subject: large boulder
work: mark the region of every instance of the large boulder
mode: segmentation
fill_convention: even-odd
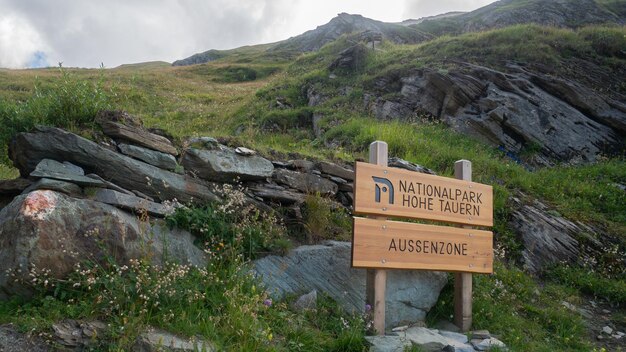
[[[45,127],[37,127],[34,131],[27,133],[21,133],[16,136],[11,143],[9,153],[12,160],[23,176],[29,175],[43,159],[51,159],[59,161],[68,161],[83,168],[88,172],[96,174],[128,190],[137,190],[149,196],[159,200],[170,200],[175,198],[182,202],[188,202],[193,199],[203,201],[217,200],[218,198],[209,188],[200,181],[170,172],[107,149],[93,142],[72,133],[57,128]]]
[[[219,146],[211,150],[190,148],[185,151],[182,162],[185,169],[194,173],[199,177],[212,181],[231,182],[236,182],[237,179],[244,181],[251,180],[259,180],[267,178],[271,176],[274,169],[273,164],[268,160],[257,155],[241,155],[237,153],[232,149],[225,146]]]
[[[32,269],[36,270],[47,269],[51,277],[62,278],[74,270],[75,264],[88,259],[103,264],[107,259],[112,258],[121,264],[128,263],[130,259],[151,258],[156,265],[166,259],[198,266],[206,266],[206,259],[204,253],[193,245],[194,237],[187,232],[177,229],[170,229],[161,222],[147,222],[109,205],[90,200],[71,198],[63,194],[47,190],[41,190],[17,197],[8,205],[0,211],[0,290],[0,299],[5,299],[13,295],[29,295],[32,289],[23,282],[29,279],[28,272]]]
[[[308,293],[313,290],[326,293],[338,302],[347,312],[360,314],[365,311],[365,270],[351,268],[351,244],[347,242],[328,241],[324,244],[298,247],[286,256],[269,256],[254,262],[254,269],[266,287],[270,295],[276,298],[281,298],[288,294]],[[446,273],[427,271],[408,271],[394,270],[387,273],[386,306],[386,326],[396,326],[408,322],[423,321],[427,312],[437,301],[440,292],[447,281]]]

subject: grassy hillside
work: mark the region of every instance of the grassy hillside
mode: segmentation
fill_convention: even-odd
[[[500,68],[506,59],[526,64],[546,63],[554,67],[557,75],[572,76],[569,63],[583,59],[621,73],[625,67],[626,28],[620,27],[593,27],[571,30],[524,25],[480,33],[441,37],[419,45],[395,45],[387,43],[367,55],[356,71],[331,74],[327,67],[351,39],[345,36],[314,53],[300,55],[294,59],[280,51],[269,61],[258,51],[242,52],[201,65],[172,67],[160,64],[128,65],[106,70],[49,69],[31,70],[0,70],[0,141],[4,145],[14,133],[31,128],[35,124],[59,125],[88,136],[95,127],[92,122],[98,108],[122,109],[140,117],[147,126],[163,128],[179,140],[187,136],[225,136],[263,153],[298,153],[305,158],[349,161],[366,157],[368,143],[377,139],[389,142],[390,154],[428,167],[442,175],[451,176],[456,159],[472,160],[475,181],[494,185],[498,258],[494,275],[477,277],[475,285],[475,328],[486,328],[499,335],[514,351],[589,351],[599,347],[582,317],[563,306],[562,301],[580,305],[592,299],[614,306],[613,323],[626,326],[626,271],[612,266],[626,251],[626,194],[615,185],[626,185],[626,159],[616,156],[591,165],[544,168],[531,171],[494,148],[450,130],[442,124],[419,115],[412,121],[385,122],[376,120],[363,107],[364,92],[381,77],[399,77],[399,73],[430,66],[445,72],[457,59]],[[292,311],[286,301],[263,304],[266,298],[250,278],[240,273],[242,249],[236,244],[206,271],[191,271],[175,279],[175,286],[181,290],[192,288],[207,294],[209,305],[182,295],[143,310],[138,296],[120,294],[123,287],[134,284],[133,275],[142,273],[152,285],[171,272],[159,272],[138,264],[130,276],[122,276],[109,286],[103,279],[95,284],[121,308],[111,312],[106,304],[91,306],[97,295],[62,284],[54,294],[44,287],[34,301],[0,303],[0,322],[16,322],[23,330],[47,331],[51,322],[63,317],[98,317],[112,324],[111,345],[102,349],[125,350],[141,327],[149,323],[188,335],[200,334],[230,350],[363,350],[364,318],[344,316],[325,298],[318,310],[303,315]],[[521,244],[506,224],[510,215],[510,197],[521,193],[547,203],[556,214],[595,225],[617,241],[616,250],[610,249],[592,265],[581,267],[559,267],[536,279],[516,267]],[[428,319],[430,324],[451,314],[451,293],[448,287]],[[222,215],[199,218],[224,229],[236,222]],[[17,176],[1,150],[0,179]],[[310,88],[328,98],[321,104],[310,108],[306,93]],[[314,113],[322,114],[323,134],[315,136],[311,120]],[[619,77],[608,88],[624,95],[626,87]],[[270,233],[265,224],[248,219],[254,227]],[[206,216],[215,210],[204,210],[184,216]],[[96,277],[105,277],[109,273],[95,267]]]

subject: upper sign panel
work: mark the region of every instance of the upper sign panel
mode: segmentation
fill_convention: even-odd
[[[425,174],[401,169],[382,166],[366,163],[356,162],[354,213],[360,214],[405,217],[480,226],[493,226],[493,192],[491,186],[450,178]]]

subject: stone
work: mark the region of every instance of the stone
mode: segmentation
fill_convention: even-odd
[[[207,263],[205,253],[194,245],[195,238],[187,232],[176,228],[170,229],[164,222],[156,220],[144,221],[110,205],[86,199],[76,199],[57,192],[46,190],[39,190],[15,198],[12,202],[0,211],[0,258],[0,299],[4,300],[15,295],[27,297],[33,293],[33,288],[27,284],[29,269],[34,268],[40,270],[44,268],[50,271],[50,277],[63,278],[75,270],[75,264],[89,260],[101,265],[109,258],[113,258],[121,265],[128,264],[130,259],[145,258],[148,252],[154,264],[160,264],[166,258],[180,263],[204,267]]]
[[[349,182],[344,179],[337,177],[333,176],[329,176],[328,179],[338,184],[339,185],[346,184]]]
[[[99,176],[95,174],[88,174],[87,177],[98,180],[102,182],[106,188],[114,190],[118,192],[123,193],[129,195],[133,195],[134,193],[121,187],[120,187],[113,183],[106,180]]]
[[[149,200],[149,201],[153,202],[155,201],[154,198],[151,197],[146,195],[141,192],[136,190],[132,190],[131,192],[135,195],[143,199]]]
[[[54,334],[55,342],[68,348],[83,349],[91,345],[94,345],[99,337],[103,337],[107,327],[105,323],[98,321],[77,321],[72,319],[68,319],[53,324],[52,327]]]
[[[21,333],[12,325],[0,325],[0,351],[5,352],[22,352],[26,351],[31,352],[46,352],[54,350],[50,347],[48,347],[46,343],[40,339]]]
[[[127,141],[151,149],[176,156],[178,153],[176,149],[172,144],[171,141],[164,137],[147,131],[139,127],[126,125],[111,121],[101,121],[100,124],[104,133],[112,138]]]
[[[30,186],[33,182],[27,179],[21,178],[18,178],[10,180],[0,180],[0,195],[13,196],[19,195],[25,189]]]
[[[332,298],[348,313],[360,314],[365,311],[365,270],[351,268],[351,246],[349,242],[329,241],[319,245],[301,246],[291,251],[285,256],[268,256],[253,262],[253,269],[273,298],[280,299],[286,295],[315,290],[328,294]],[[423,321],[427,312],[437,301],[439,293],[447,281],[446,273],[430,271],[404,271],[399,270],[387,272],[386,326],[396,326],[418,321]]]
[[[339,191],[346,192],[350,192],[351,194],[354,190],[354,184],[352,183],[348,183],[344,184],[340,184],[338,185]]]
[[[164,217],[173,214],[175,210],[175,207],[157,203],[133,195],[129,195],[108,189],[99,189],[93,197],[93,200],[120,208],[125,210],[129,210],[137,214],[141,214],[145,212],[150,215],[160,217]]]
[[[368,49],[362,44],[359,43],[345,49],[340,52],[335,59],[329,66],[329,71],[336,71],[337,75],[339,71],[347,71],[351,72],[360,68],[365,64]]]
[[[55,179],[58,180],[70,182],[81,186],[92,187],[104,186],[101,181],[84,176],[84,171],[81,169],[78,170],[51,159],[42,159],[37,165],[34,171],[31,172],[29,176],[34,177]]]
[[[165,170],[174,171],[178,165],[173,155],[133,145],[121,143],[118,146],[119,150],[124,154]]]
[[[81,187],[73,183],[53,179],[45,178],[41,178],[23,191],[24,194],[27,194],[33,191],[38,190],[50,190],[60,192],[75,197],[82,196],[83,193]]]
[[[255,186],[249,187],[249,190],[253,192],[256,196],[260,197],[264,200],[267,200],[285,205],[296,204],[300,204],[304,202],[306,197],[304,194],[281,189],[268,188],[263,185],[257,185]]]
[[[9,155],[23,176],[32,172],[40,161],[47,158],[59,158],[81,166],[90,172],[97,171],[98,175],[111,182],[126,189],[134,189],[159,200],[171,200],[175,198],[181,202],[189,202],[193,199],[199,201],[215,201],[219,199],[203,182],[170,172],[112,151],[84,138],[58,128],[46,127],[37,127],[30,133],[20,133],[12,140],[9,150]]]
[[[472,344],[476,350],[481,351],[488,351],[495,347],[500,349],[501,350],[506,348],[506,345],[501,341],[495,338],[491,337],[492,338],[488,338],[481,340],[472,340]],[[474,342],[476,341],[481,341],[479,342]]]
[[[400,158],[394,157],[388,159],[388,167],[394,167],[417,172],[435,175],[436,173],[432,170],[422,166],[405,160]]]
[[[284,169],[277,169],[274,173],[273,177],[276,182],[309,194],[333,195],[337,193],[338,185],[333,182],[318,176],[306,173],[301,173]]]
[[[188,140],[188,145],[195,148],[200,149],[212,149],[218,146],[219,145],[219,141],[213,137],[209,137],[205,136],[206,137],[195,137]]]
[[[487,339],[491,337],[491,335],[489,331],[487,330],[475,330],[470,333],[471,339]]]
[[[308,172],[312,170],[315,166],[315,163],[311,161],[307,160],[303,160],[299,159],[300,160],[293,160],[289,161],[289,165],[294,169],[301,172]]]
[[[419,347],[420,351],[429,352],[441,351],[444,347],[450,344],[449,340],[439,334],[438,330],[434,330],[422,327],[412,327],[404,332],[408,340],[415,346]]]
[[[365,336],[366,341],[371,345],[369,351],[370,352],[403,352],[411,347],[411,343],[406,338],[398,336]]]
[[[239,147],[235,148],[235,153],[236,153],[243,156],[251,156],[256,154],[257,152],[253,150],[243,147]]]
[[[346,180],[354,181],[355,174],[353,170],[348,169],[339,165],[327,162],[320,162],[316,164],[317,169],[323,173],[334,176],[339,177]]]
[[[461,331],[457,326],[450,322],[446,320],[438,320],[433,327],[441,331],[448,331],[458,333],[462,332]]]
[[[293,304],[292,306],[294,310],[300,312],[306,310],[316,309],[317,305],[317,290],[312,290],[312,291],[299,297]]]
[[[84,176],[85,174],[83,169],[66,161],[64,162],[59,162],[55,160],[49,159],[42,159],[37,165],[34,171],[42,173],[49,173],[62,174],[73,175]]]
[[[447,338],[455,341],[461,344],[465,344],[468,343],[468,339],[467,335],[461,333],[449,331],[441,330],[439,330],[439,334]]]
[[[223,146],[219,148],[210,150],[203,150],[191,148],[185,150],[182,160],[182,164],[186,169],[201,178],[212,181],[229,182],[233,183],[239,180],[245,181],[266,179],[271,176],[274,169],[273,164],[268,160],[257,155],[249,156],[243,156],[238,154],[230,148]]]
[[[611,335],[613,333],[613,329],[612,328],[608,326],[604,326],[602,329],[602,332],[608,335]]]
[[[183,338],[166,331],[154,328],[150,328],[139,335],[135,343],[131,349],[132,352],[211,352],[216,350],[213,344],[203,339],[195,337],[191,338]]]
[[[519,199],[513,199],[514,206],[509,222],[509,226],[519,237],[523,245],[522,256],[523,266],[533,273],[540,273],[543,269],[556,264],[567,263],[576,264],[581,254],[580,250],[581,246],[577,238],[585,238],[589,248],[585,255],[594,255],[593,248],[600,248],[601,244],[594,237],[595,231],[586,225],[579,223],[575,223],[560,216],[551,213],[546,205],[537,201],[532,204],[523,204]]]
[[[399,332],[407,330],[410,327],[407,325],[402,325],[404,326],[400,326],[392,328],[392,332]]]

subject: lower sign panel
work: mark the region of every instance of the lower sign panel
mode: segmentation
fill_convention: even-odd
[[[380,220],[355,217],[352,253],[352,266],[358,268],[399,269],[419,269],[449,271],[481,273],[493,273],[493,232],[479,230]]]

